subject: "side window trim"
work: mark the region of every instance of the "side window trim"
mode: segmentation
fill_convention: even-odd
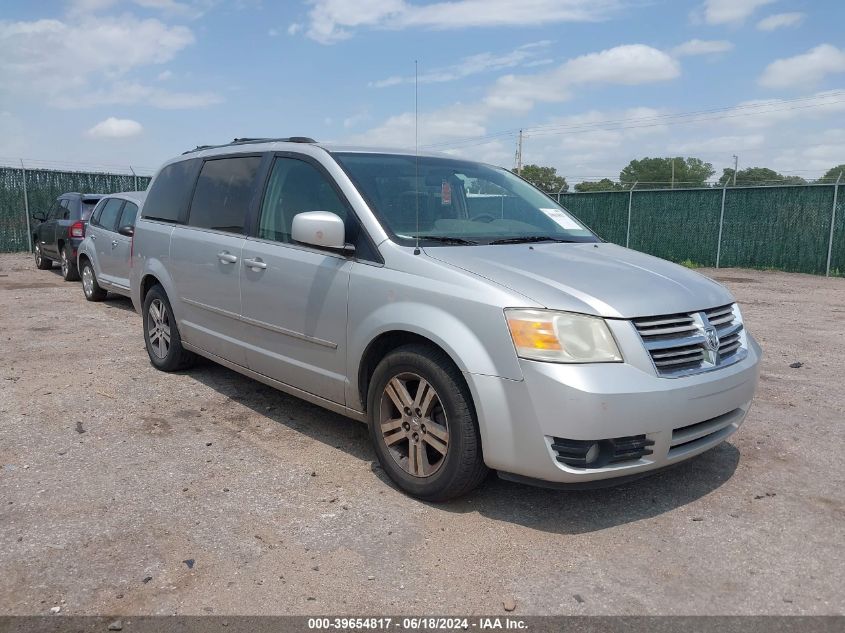
[[[382,259],[371,237],[356,213],[354,208],[333,177],[323,165],[314,157],[296,152],[284,151],[278,151],[270,154],[266,170],[262,175],[263,181],[258,189],[257,202],[254,215],[248,227],[247,238],[288,246],[292,246],[313,251],[318,251],[324,254],[328,251],[299,244],[288,243],[261,238],[259,234],[259,228],[263,202],[275,163],[277,158],[286,158],[299,160],[312,166],[330,185],[347,212],[347,218],[356,224],[358,233],[368,244],[372,257],[362,257],[357,252],[351,259],[384,264]]]

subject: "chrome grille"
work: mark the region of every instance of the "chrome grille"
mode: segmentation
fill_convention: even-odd
[[[636,318],[633,322],[653,362],[658,375],[669,377],[678,377],[722,367],[741,360],[745,355],[745,337],[741,316],[733,303],[701,311]],[[718,348],[714,349],[712,340],[708,341],[708,332],[714,329],[718,337]]]

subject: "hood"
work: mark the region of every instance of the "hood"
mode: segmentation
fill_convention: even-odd
[[[662,259],[607,243],[538,243],[510,245],[429,247],[424,250],[428,256],[500,284],[548,308],[586,313],[613,318],[629,318],[697,311],[733,302],[733,297],[723,286],[700,274]]]

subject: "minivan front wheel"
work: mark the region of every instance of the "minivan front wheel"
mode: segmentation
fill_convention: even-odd
[[[445,353],[434,348],[422,345],[408,345],[391,352],[378,365],[369,384],[368,405],[370,434],[380,463],[385,471],[398,486],[410,494],[431,501],[443,501],[468,493],[482,481],[487,472],[482,456],[480,436],[470,395],[460,373]]]
[[[98,283],[91,264],[86,258],[82,263],[81,275],[84,294],[87,300],[92,302],[101,301],[106,298],[107,292]]]
[[[195,360],[195,354],[184,349],[168,298],[160,285],[154,285],[147,294],[144,301],[143,314],[143,324],[146,349],[152,364],[160,370],[169,372],[188,368]]]

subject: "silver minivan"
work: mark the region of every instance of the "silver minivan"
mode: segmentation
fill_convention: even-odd
[[[367,424],[378,460],[392,480],[408,493],[429,500],[443,500],[469,492],[493,469],[505,478],[561,488],[612,484],[670,466],[714,447],[734,433],[747,415],[758,380],[760,348],[744,326],[741,312],[730,292],[718,283],[675,264],[604,242],[553,200],[505,169],[442,155],[324,145],[306,138],[238,140],[229,145],[197,148],[165,164],[155,176],[135,230],[130,284],[133,303],[140,314],[151,364],[165,372],[186,368],[198,354],[271,386]]]
[[[88,301],[100,301],[106,298],[108,291],[125,296],[130,296],[129,275],[131,259],[131,244],[138,213],[146,196],[146,192],[135,191],[110,194],[100,199],[92,213],[85,230],[85,236],[77,251],[77,268],[81,278],[84,295]]]

